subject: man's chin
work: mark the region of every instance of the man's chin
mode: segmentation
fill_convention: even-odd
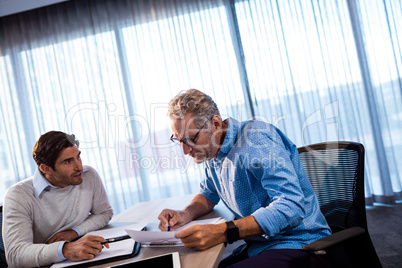
[[[208,159],[204,156],[206,155],[197,155],[191,158],[193,158],[194,163],[199,164],[200,164],[206,161]]]
[[[83,182],[83,178],[81,176],[79,177],[75,177],[71,180],[71,184],[74,185],[79,185]]]

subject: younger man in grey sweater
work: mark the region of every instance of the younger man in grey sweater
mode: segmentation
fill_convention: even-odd
[[[33,157],[38,166],[34,176],[17,183],[8,189],[4,198],[3,211],[3,236],[7,262],[10,267],[28,267],[49,265],[67,259],[76,261],[93,258],[102,251],[103,246],[99,243],[106,241],[103,237],[88,235],[74,242],[69,242],[88,232],[101,228],[107,224],[113,215],[113,211],[110,205],[100,177],[92,167],[82,165],[78,143],[74,136],[62,132],[50,131],[41,136],[34,146]]]

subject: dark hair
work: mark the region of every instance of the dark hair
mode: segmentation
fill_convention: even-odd
[[[32,155],[38,167],[42,164],[48,165],[53,169],[55,169],[55,165],[56,161],[60,154],[63,149],[77,145],[79,148],[79,141],[75,139],[74,134],[70,135],[63,132],[57,131],[49,131],[41,136],[36,143],[33,149]]]

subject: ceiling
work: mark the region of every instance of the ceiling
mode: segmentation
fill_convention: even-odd
[[[25,11],[45,6],[50,5],[61,2],[67,1],[69,0],[0,0],[0,17]]]

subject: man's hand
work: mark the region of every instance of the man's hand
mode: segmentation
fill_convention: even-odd
[[[158,228],[162,231],[167,231],[169,225],[172,229],[173,230],[182,226],[187,223],[191,220],[189,217],[188,213],[184,212],[185,211],[175,210],[166,209],[162,211],[158,217],[160,221]]]
[[[99,236],[88,235],[74,242],[65,243],[62,250],[63,255],[68,259],[74,261],[79,261],[83,260],[92,259],[101,252],[105,245],[108,249],[110,244],[105,244],[103,245],[99,243],[107,241],[104,238]]]
[[[78,237],[78,234],[73,230],[72,229],[63,231],[57,233],[49,239],[46,243],[47,244],[49,244],[60,241],[71,241],[77,237]]]
[[[178,228],[195,219],[209,212],[214,208],[215,204],[211,201],[202,195],[200,194],[196,194],[187,206],[182,210],[174,210],[166,209],[162,211],[158,217],[160,221],[159,226],[159,230],[166,231],[169,225],[173,229]]]
[[[209,248],[215,245],[222,243],[226,241],[226,234],[225,236],[226,228],[226,224],[224,223],[222,224],[218,224],[214,225],[210,224],[206,225],[196,225],[188,228],[184,230],[180,231],[175,234],[175,237],[181,239],[181,240],[186,248],[192,248],[196,250],[204,250]]]

